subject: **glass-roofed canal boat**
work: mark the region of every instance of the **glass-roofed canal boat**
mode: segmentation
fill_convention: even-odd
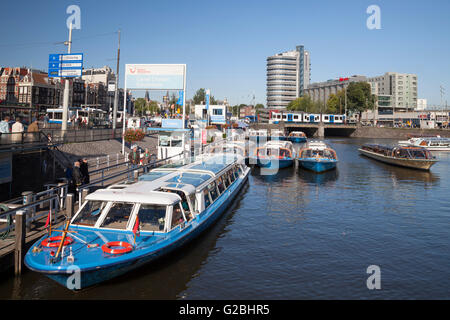
[[[42,273],[70,289],[82,289],[118,276],[152,261],[178,248],[200,234],[219,218],[233,201],[247,180],[250,169],[245,165],[243,157],[233,154],[217,154],[180,167],[159,167],[140,177],[138,181],[132,184],[116,184],[89,194],[74,217],[58,230],[54,230],[37,241],[26,254],[25,263],[31,270]],[[74,269],[79,271],[80,279],[78,287],[67,286]]]
[[[429,170],[431,166],[437,162],[436,158],[432,155],[430,151],[421,147],[393,146],[374,144],[365,144],[358,149],[360,153],[370,158],[393,165],[401,166],[421,170]]]

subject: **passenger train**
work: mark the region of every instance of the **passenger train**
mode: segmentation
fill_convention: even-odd
[[[280,111],[272,111],[270,115],[269,123],[273,123],[276,124],[280,122],[297,123],[317,123],[322,122],[326,123],[339,124],[345,123],[346,116],[342,114],[313,114],[302,112]]]

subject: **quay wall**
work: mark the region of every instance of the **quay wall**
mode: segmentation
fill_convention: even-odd
[[[412,129],[402,128],[370,127],[357,127],[355,131],[350,134],[350,137],[361,138],[385,138],[402,139],[406,139],[410,135],[439,135],[442,137],[450,137],[450,130],[446,129],[418,129],[414,128]]]

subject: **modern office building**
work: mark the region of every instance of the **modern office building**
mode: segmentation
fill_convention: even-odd
[[[368,82],[371,84],[372,88],[376,88],[376,92],[372,92],[380,97],[390,97],[390,107],[393,112],[406,112],[411,111],[417,108],[417,85],[418,83],[416,74],[408,74],[393,72],[386,72],[384,75],[368,78]]]
[[[274,108],[278,109],[287,107],[289,103],[297,98],[302,96],[310,81],[310,53],[304,49],[304,45],[298,45],[295,50],[281,53],[267,58],[267,108]]]

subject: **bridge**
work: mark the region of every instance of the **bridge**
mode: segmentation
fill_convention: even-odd
[[[317,137],[319,138],[327,136],[345,136],[349,137],[360,127],[355,124],[340,124],[318,123],[295,123],[281,122],[276,124],[260,123],[255,123],[249,126],[253,129],[276,130],[283,130],[288,134],[293,131],[301,131],[305,132],[308,137]]]

